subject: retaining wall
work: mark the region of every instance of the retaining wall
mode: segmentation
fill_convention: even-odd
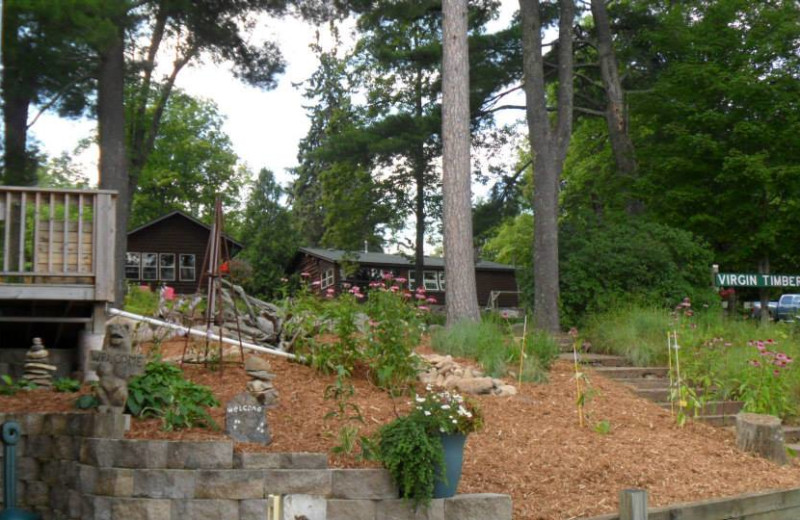
[[[17,447],[18,506],[42,514],[44,519],[125,520],[167,520],[172,519],[245,520],[266,519],[270,495],[283,496],[285,518],[295,519],[295,513],[302,513],[310,520],[511,520],[511,501],[509,496],[492,494],[460,495],[450,499],[434,500],[428,508],[415,511],[409,502],[398,499],[397,488],[387,471],[380,469],[328,469],[325,454],[295,453],[234,453],[232,441],[192,442],[124,439],[125,416],[88,413],[47,414],[0,414],[0,423],[13,419],[20,423],[23,435]]]

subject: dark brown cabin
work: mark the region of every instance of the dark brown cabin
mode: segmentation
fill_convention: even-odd
[[[174,287],[177,294],[188,294],[197,291],[200,272],[203,267],[211,230],[210,226],[183,212],[176,210],[128,232],[125,272],[126,279],[129,283],[156,287],[162,285]],[[228,256],[232,257],[244,247],[238,242],[224,235]]]
[[[395,277],[407,278],[410,288],[415,286],[414,261],[400,255],[370,252],[357,252],[317,248],[301,247],[290,268],[292,273],[308,273],[308,280],[320,282],[313,286],[321,292],[331,287],[340,288],[343,283],[355,284],[364,287],[368,286],[371,281],[381,280],[385,274],[390,273]],[[518,292],[515,276],[515,267],[490,261],[481,260],[475,264],[478,304],[483,307],[518,307]],[[445,304],[446,288],[444,265],[444,259],[425,256],[422,283],[428,294],[436,298],[439,304]]]

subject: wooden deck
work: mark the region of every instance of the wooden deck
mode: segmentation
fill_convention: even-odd
[[[55,300],[101,302],[114,301],[114,256],[116,192],[103,190],[75,190],[0,186],[0,300]]]

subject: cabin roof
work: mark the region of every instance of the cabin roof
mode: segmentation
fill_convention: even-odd
[[[180,210],[175,210],[131,230],[127,233],[129,236],[175,216],[179,216],[211,232],[212,228],[208,225],[196,218]],[[240,249],[244,248],[243,244],[233,239],[228,235],[223,233],[222,237],[232,244],[236,246]]]
[[[400,255],[372,252],[363,252],[307,247],[300,247],[299,251],[334,263],[338,263],[344,260],[353,260],[361,264],[382,265],[413,267],[415,260]],[[476,269],[483,270],[506,271],[515,271],[515,267],[508,265],[485,260],[481,260],[476,263]],[[444,258],[424,256],[424,267],[444,268]]]

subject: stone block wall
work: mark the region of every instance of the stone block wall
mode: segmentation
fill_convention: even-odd
[[[239,520],[266,519],[272,496],[281,496],[285,519],[302,514],[310,520],[494,520],[511,520],[511,499],[505,494],[460,495],[451,499],[434,500],[429,508],[415,511],[411,504],[398,498],[396,486],[387,471],[380,469],[329,469],[325,454],[297,453],[233,453],[233,443],[225,441],[192,442],[124,439],[125,418],[102,414],[68,413],[64,414],[0,414],[0,423],[13,419],[19,421],[24,434],[17,450],[18,506],[41,513],[44,519],[114,520],[119,519],[163,520],[178,519]]]

